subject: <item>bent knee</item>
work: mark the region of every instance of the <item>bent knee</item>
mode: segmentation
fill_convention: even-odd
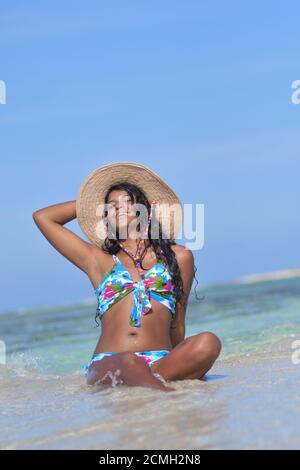
[[[219,338],[214,333],[207,331],[199,334],[199,337],[197,342],[195,346],[197,352],[201,353],[199,354],[204,354],[208,356],[213,358],[217,358],[218,357],[220,353],[222,348],[222,344]]]

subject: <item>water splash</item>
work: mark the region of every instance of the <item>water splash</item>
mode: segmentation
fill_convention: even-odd
[[[94,384],[95,385],[99,385],[105,382],[105,381],[109,376],[109,378],[111,381],[111,383],[112,387],[116,387],[119,383],[122,384],[124,380],[116,378],[120,375],[121,372],[120,369],[118,369],[113,373],[112,371],[108,370],[103,377],[97,380]],[[107,384],[107,381],[106,382]]]
[[[118,369],[113,373],[112,371],[108,370],[103,377],[102,377],[96,381],[93,385],[95,386],[103,384],[108,384],[113,386],[111,387],[115,387],[119,384],[121,384],[125,382],[119,378],[118,377],[121,373],[120,369]],[[167,385],[167,381],[158,373],[156,372],[152,372],[152,376],[153,375],[165,385]],[[108,382],[108,377],[111,381],[111,383]]]
[[[3,371],[5,375],[22,376],[27,376],[33,373],[39,373],[44,371],[40,363],[41,358],[39,356],[35,356],[29,352],[19,352],[17,353],[13,352],[10,356],[5,365]]]
[[[152,372],[152,374],[164,384],[166,385],[167,383],[167,381],[158,373]]]

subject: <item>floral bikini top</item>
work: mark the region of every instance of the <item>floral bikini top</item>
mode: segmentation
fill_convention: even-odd
[[[134,282],[130,275],[121,262],[117,255],[113,255],[114,264],[105,274],[99,285],[94,291],[98,300],[98,307],[97,309],[100,320],[104,314],[110,307],[133,291],[134,293],[134,305],[130,316],[129,325],[136,327],[141,327],[141,316],[150,313],[152,306],[149,298],[153,298],[167,307],[174,316],[176,303],[175,297],[174,286],[170,273],[166,267],[162,258],[158,258],[158,263],[146,272],[141,280]]]

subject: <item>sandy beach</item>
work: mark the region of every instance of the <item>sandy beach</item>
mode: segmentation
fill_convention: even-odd
[[[9,410],[2,410],[4,421],[1,449],[191,449],[300,449],[300,443],[298,423],[300,419],[300,365],[293,365],[289,356],[281,353],[271,357],[265,354],[218,361],[206,377],[206,381],[190,380],[171,382],[177,391],[168,394],[142,387],[131,388],[123,384],[105,388],[84,386],[79,373],[62,377],[45,375],[42,381],[33,375],[34,397],[32,393],[32,382],[20,377],[14,379],[13,388],[6,388],[10,403]],[[21,418],[13,435],[9,427],[8,415]],[[34,412],[28,401],[28,393],[35,402]]]

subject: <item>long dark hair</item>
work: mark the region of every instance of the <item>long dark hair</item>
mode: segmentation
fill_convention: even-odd
[[[183,284],[180,270],[174,252],[170,246],[177,244],[174,239],[163,238],[163,234],[161,225],[155,216],[155,211],[153,217],[152,217],[149,225],[147,234],[148,246],[152,246],[155,253],[158,258],[164,257],[163,258],[170,272],[174,286],[174,293],[176,302],[182,303],[184,296]],[[151,206],[145,194],[137,185],[127,182],[122,182],[111,185],[107,191],[104,199],[104,203],[107,204],[110,193],[114,190],[125,190],[128,194],[132,203],[141,204],[146,207],[149,215],[150,213]],[[116,229],[116,238],[110,236],[111,234],[110,227],[108,223],[108,234],[102,245],[102,249],[109,254],[117,254],[121,249],[117,242],[118,236],[118,232]],[[153,223],[158,224],[159,230],[159,238],[151,239],[151,227]],[[196,276],[197,267],[194,265],[194,278],[196,281],[196,285],[199,285]],[[198,300],[203,300],[203,298],[198,299],[195,285],[195,295]],[[94,320],[98,321],[96,319],[99,314],[97,313]],[[141,230],[140,229],[137,225],[137,230]]]

